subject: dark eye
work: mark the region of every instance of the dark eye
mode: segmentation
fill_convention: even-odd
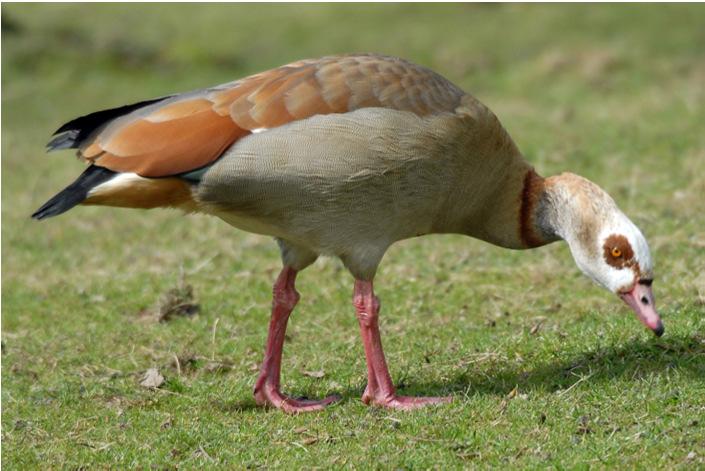
[[[640,279],[638,282],[640,285],[651,286],[653,282],[653,280],[651,279]]]

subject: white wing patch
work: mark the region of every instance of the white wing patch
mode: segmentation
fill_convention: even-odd
[[[128,187],[142,181],[147,181],[151,180],[140,176],[135,173],[119,173],[111,179],[91,189],[88,194],[87,197],[97,196],[106,193],[112,192],[123,187]]]

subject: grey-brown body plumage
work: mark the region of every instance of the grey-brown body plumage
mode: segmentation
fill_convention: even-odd
[[[503,139],[492,141],[504,149],[488,149],[485,120],[495,119],[483,106],[472,110],[421,117],[409,112],[377,108],[367,108],[349,113],[318,116],[254,134],[242,139],[202,176],[194,197],[208,211],[245,230],[275,236],[299,253],[300,263],[309,263],[319,254],[339,256],[357,278],[371,279],[384,252],[393,242],[422,234],[473,231],[475,235],[512,246],[517,243],[514,237],[491,233],[480,221],[485,219],[487,205],[498,208],[508,202],[498,190],[508,182],[515,167],[528,167],[510,142]]]

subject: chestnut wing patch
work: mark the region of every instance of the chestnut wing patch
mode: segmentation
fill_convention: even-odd
[[[240,137],[249,132],[236,126],[228,116],[220,116],[213,110],[211,101],[201,98],[194,98],[188,100],[165,104],[146,115],[110,126],[89,145],[81,149],[82,156],[98,165],[119,172],[133,172],[146,177],[158,177],[178,174],[207,165],[220,155]]]
[[[78,147],[80,156],[91,163],[119,172],[133,172],[144,177],[161,177],[181,174],[204,167],[217,159],[239,139],[257,129],[269,129],[319,114],[342,113],[365,107],[382,107],[413,112],[421,116],[430,114],[455,111],[465,93],[450,82],[432,71],[396,58],[371,55],[352,55],[300,61],[217,87],[146,103],[142,108],[126,108],[124,115],[115,117],[90,132],[74,131],[83,138],[70,147]]]

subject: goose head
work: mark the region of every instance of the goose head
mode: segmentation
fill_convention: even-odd
[[[546,188],[543,217],[545,232],[552,232],[567,241],[576,264],[580,270],[592,280],[620,297],[635,313],[640,321],[658,336],[663,334],[664,326],[656,310],[652,291],[653,273],[653,264],[648,244],[640,230],[617,206],[611,197],[602,189],[588,180],[576,175],[568,173],[546,179]]]

